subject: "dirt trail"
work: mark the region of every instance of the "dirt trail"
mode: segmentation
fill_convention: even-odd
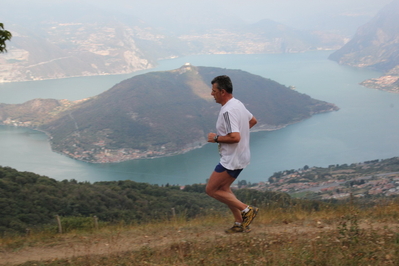
[[[78,236],[66,236],[50,244],[41,243],[40,246],[26,247],[13,251],[8,250],[6,251],[0,249],[0,265],[11,265],[20,264],[29,261],[42,261],[71,258],[74,257],[92,255],[107,255],[127,251],[133,251],[138,250],[144,247],[159,247],[174,243],[178,243],[184,241],[205,241],[223,237],[234,237],[234,235],[229,235],[225,234],[223,228],[217,227],[194,227],[196,228],[176,229],[170,228],[160,233],[154,234],[150,233],[147,235],[143,232],[138,234],[134,232],[129,231],[104,235]],[[312,234],[322,230],[332,230],[329,227],[319,228],[314,224],[310,225],[305,225],[285,224],[277,226],[269,226],[261,224],[257,224],[249,234],[255,234],[258,232],[264,232],[268,234],[283,234],[287,233],[291,234],[312,233]]]
[[[234,237],[241,234],[225,234],[223,229],[219,226],[187,226],[189,227],[177,228],[169,227],[155,233],[151,232],[135,231],[123,231],[104,234],[86,236],[64,236],[57,240],[49,244],[41,243],[38,246],[28,247],[13,251],[0,249],[0,265],[12,265],[19,264],[30,261],[44,261],[92,255],[107,255],[127,251],[134,251],[139,250],[144,247],[160,247],[175,243],[179,243],[183,241],[207,241],[218,238],[229,237]],[[291,235],[302,235],[307,234],[307,237],[311,238],[324,231],[335,230],[337,225],[327,225],[312,221],[311,222],[289,223],[282,223],[278,225],[262,224],[255,224],[249,234],[254,236],[258,233],[264,233],[271,236],[288,234]],[[375,229],[382,228],[387,224],[377,224],[361,223],[360,228],[371,228]],[[394,226],[390,223],[389,227]]]

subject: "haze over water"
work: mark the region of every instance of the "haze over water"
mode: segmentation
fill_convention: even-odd
[[[381,76],[379,72],[342,66],[326,59],[331,52],[310,52],[302,54],[250,55],[203,55],[162,61],[158,68],[137,73],[175,69],[188,62],[196,66],[211,66],[234,69],[240,69],[271,79],[288,86],[295,86],[298,91],[307,94],[313,98],[333,103],[342,108],[337,112],[320,114],[301,122],[273,132],[256,132],[251,134],[252,163],[242,173],[239,179],[253,182],[266,181],[275,172],[301,168],[306,165],[325,167],[331,164],[349,164],[369,160],[396,157],[399,153],[399,95],[366,88],[358,84],[364,79]],[[91,182],[128,179],[156,184],[184,184],[204,183],[219,160],[216,145],[209,144],[200,149],[181,155],[156,159],[131,161],[113,164],[92,164],[76,161],[51,151],[46,135],[29,129],[0,126],[0,165],[13,167],[21,171],[30,171],[59,180],[72,179]],[[133,75],[126,75],[74,78],[68,79],[4,84],[0,84],[0,103],[21,103],[34,98],[51,98],[75,100],[96,95],[108,89],[117,83]]]

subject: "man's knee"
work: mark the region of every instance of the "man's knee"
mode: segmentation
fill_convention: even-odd
[[[205,189],[206,194],[212,197],[214,197],[215,193],[216,190],[212,188],[208,185],[207,185]]]

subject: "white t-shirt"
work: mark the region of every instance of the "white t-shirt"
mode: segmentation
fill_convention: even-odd
[[[240,132],[240,142],[231,144],[225,143],[219,143],[219,150],[221,158],[220,161],[221,165],[227,169],[232,170],[243,169],[250,163],[250,146],[249,148],[250,133],[249,122],[253,116],[245,107],[242,102],[232,97],[221,109],[216,124],[217,135],[224,136],[233,132]]]

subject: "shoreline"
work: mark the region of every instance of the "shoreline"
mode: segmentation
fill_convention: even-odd
[[[201,148],[209,143],[204,138],[186,145],[185,147],[177,151],[168,152],[164,152],[157,150],[150,150],[140,151],[127,148],[123,148],[112,150],[107,148],[104,152],[89,154],[96,160],[88,160],[83,157],[83,154],[78,154],[74,156],[64,151],[55,149],[51,140],[53,139],[50,133],[37,127],[27,125],[9,124],[0,123],[0,125],[15,127],[23,127],[43,133],[47,136],[51,149],[51,151],[75,160],[87,163],[96,164],[122,163],[123,162],[137,160],[148,160],[174,156],[184,154],[193,150]],[[251,129],[251,133],[274,131],[282,129],[286,127],[303,121],[310,118],[314,115],[326,113],[340,110],[335,104],[331,104],[332,106],[330,109],[311,114],[306,118],[286,124],[278,125],[268,125],[270,124],[257,125],[255,129]]]

